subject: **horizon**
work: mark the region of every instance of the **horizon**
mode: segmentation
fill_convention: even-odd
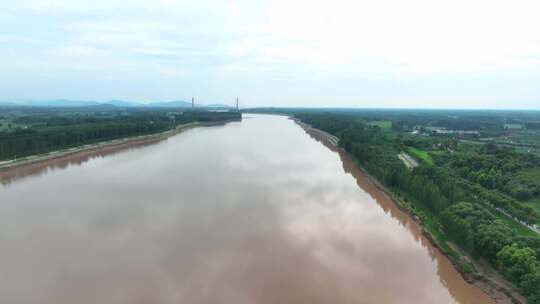
[[[467,108],[463,107],[421,107],[417,106],[407,107],[384,107],[356,106],[312,106],[284,105],[280,106],[266,105],[258,105],[256,106],[240,106],[239,109],[317,109],[369,110],[418,110],[465,111],[540,111],[540,107],[536,108],[501,108],[471,107]],[[11,104],[15,106],[42,107],[56,107],[49,105],[42,105],[38,104],[56,101],[67,102],[72,102],[97,103],[94,105],[88,105],[86,106],[109,105],[117,106],[109,103],[112,102],[123,102],[134,104],[126,107],[132,107],[147,106],[158,103],[168,103],[179,102],[191,104],[191,101],[186,99],[162,100],[154,100],[138,101],[119,99],[96,100],[84,99],[79,100],[62,98],[52,98],[50,99],[6,99],[0,100],[0,107]],[[220,106],[224,106],[234,108],[234,104],[221,101],[209,101],[204,103],[198,102],[196,98],[195,107],[202,108],[215,105]],[[58,107],[86,107],[83,105],[67,105],[65,106],[55,106]]]

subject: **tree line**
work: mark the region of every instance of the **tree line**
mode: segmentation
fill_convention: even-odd
[[[241,114],[237,112],[227,112],[193,111],[181,113],[174,112],[170,114],[163,111],[143,111],[120,115],[109,116],[91,115],[78,115],[66,117],[47,116],[43,117],[32,115],[18,117],[15,121],[22,124],[34,124],[27,128],[8,132],[0,132],[0,160],[6,160],[18,158],[89,144],[115,139],[163,132],[182,124],[193,122],[227,121],[234,119],[241,119]]]

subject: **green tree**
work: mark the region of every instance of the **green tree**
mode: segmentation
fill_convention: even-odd
[[[496,220],[491,224],[482,224],[478,226],[475,237],[476,241],[476,251],[481,252],[484,257],[490,262],[496,262],[497,254],[501,249],[513,242],[513,237],[514,235],[510,227],[500,220]]]
[[[527,247],[521,248],[515,242],[514,244],[505,246],[497,255],[497,259],[498,263],[503,271],[512,281],[517,282],[523,282],[522,277],[533,272],[538,265],[536,258],[535,253],[532,249]]]

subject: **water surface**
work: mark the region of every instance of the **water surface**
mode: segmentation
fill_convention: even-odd
[[[286,117],[245,115],[243,121],[216,127],[192,129],[156,144],[119,151],[96,152],[0,175],[0,303],[31,304],[209,303],[296,303],[491,303],[480,290],[464,282],[448,261],[422,237],[418,226],[396,208],[386,196],[365,179],[346,155],[326,147]]]

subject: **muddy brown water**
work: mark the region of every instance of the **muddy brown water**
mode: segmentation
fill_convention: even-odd
[[[422,237],[418,225],[396,208],[386,195],[367,180],[346,155],[328,148],[286,117],[255,115],[245,115],[244,120],[223,126],[193,129],[157,143],[120,150],[94,152],[0,173],[0,303],[29,304],[206,303],[242,304],[247,303],[492,303],[482,291],[464,281],[447,260]]]

